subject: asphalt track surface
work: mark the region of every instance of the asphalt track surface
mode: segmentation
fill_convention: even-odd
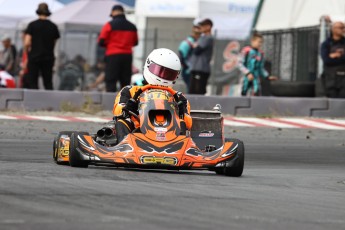
[[[52,141],[55,134],[63,130],[83,130],[96,132],[100,125],[93,123],[52,122],[42,121],[21,121],[1,120],[0,129],[0,229],[151,229],[315,229],[345,229],[345,131],[310,130],[305,129],[237,128],[226,128],[226,135],[242,139],[246,147],[246,158],[244,174],[239,179],[221,176],[209,171],[179,171],[132,170],[90,166],[87,170],[56,165],[52,159]]]

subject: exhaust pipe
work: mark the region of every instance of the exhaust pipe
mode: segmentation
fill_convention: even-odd
[[[113,136],[114,134],[115,136],[115,129],[113,128],[106,127],[104,128],[103,128],[97,131],[97,136],[100,138],[108,138]]]
[[[110,137],[114,135],[115,134],[115,130],[114,130],[110,128],[105,128],[105,132],[104,130],[105,134],[105,136],[108,137]]]

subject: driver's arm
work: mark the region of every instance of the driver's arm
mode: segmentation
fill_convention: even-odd
[[[189,131],[191,129],[192,125],[192,117],[190,115],[190,104],[188,100],[186,98],[181,92],[177,92],[176,94],[179,102],[183,102],[183,104],[179,105],[179,113],[183,110],[183,119],[186,125],[186,127]],[[181,116],[182,114],[178,114]]]
[[[120,116],[122,113],[122,109],[126,104],[129,99],[132,98],[131,94],[132,86],[125,86],[125,87],[121,89],[121,90],[117,95],[115,99],[113,110],[113,115],[116,116]]]
[[[188,100],[187,103],[187,113],[184,114],[184,119],[186,126],[187,129],[190,130],[191,130],[192,124],[192,117],[190,115],[190,104]]]

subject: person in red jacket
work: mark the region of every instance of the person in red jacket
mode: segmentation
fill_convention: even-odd
[[[122,88],[130,84],[131,77],[132,55],[132,48],[138,44],[138,39],[137,30],[136,26],[127,20],[124,14],[124,8],[120,5],[114,5],[112,9],[111,14],[112,20],[106,23],[103,27],[99,36],[98,41],[99,45],[106,48],[105,59],[106,65],[105,70],[105,74],[106,92],[115,92],[117,89],[116,85],[119,80]]]

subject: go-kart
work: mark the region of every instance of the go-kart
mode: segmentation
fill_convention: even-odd
[[[242,175],[244,163],[244,145],[242,141],[235,139],[225,138],[223,131],[223,120],[219,104],[212,110],[192,110],[193,125],[191,130],[186,130],[185,123],[180,120],[178,109],[178,100],[176,90],[166,87],[148,85],[141,88],[141,92],[135,95],[134,99],[139,101],[139,115],[129,112],[131,117],[138,121],[139,126],[126,136],[122,141],[118,143],[115,134],[115,127],[116,119],[109,122],[95,134],[91,135],[87,132],[67,131],[60,132],[53,141],[53,159],[58,164],[68,164],[73,167],[85,168],[90,165],[158,169],[181,170],[208,170],[228,176],[237,177]]]

